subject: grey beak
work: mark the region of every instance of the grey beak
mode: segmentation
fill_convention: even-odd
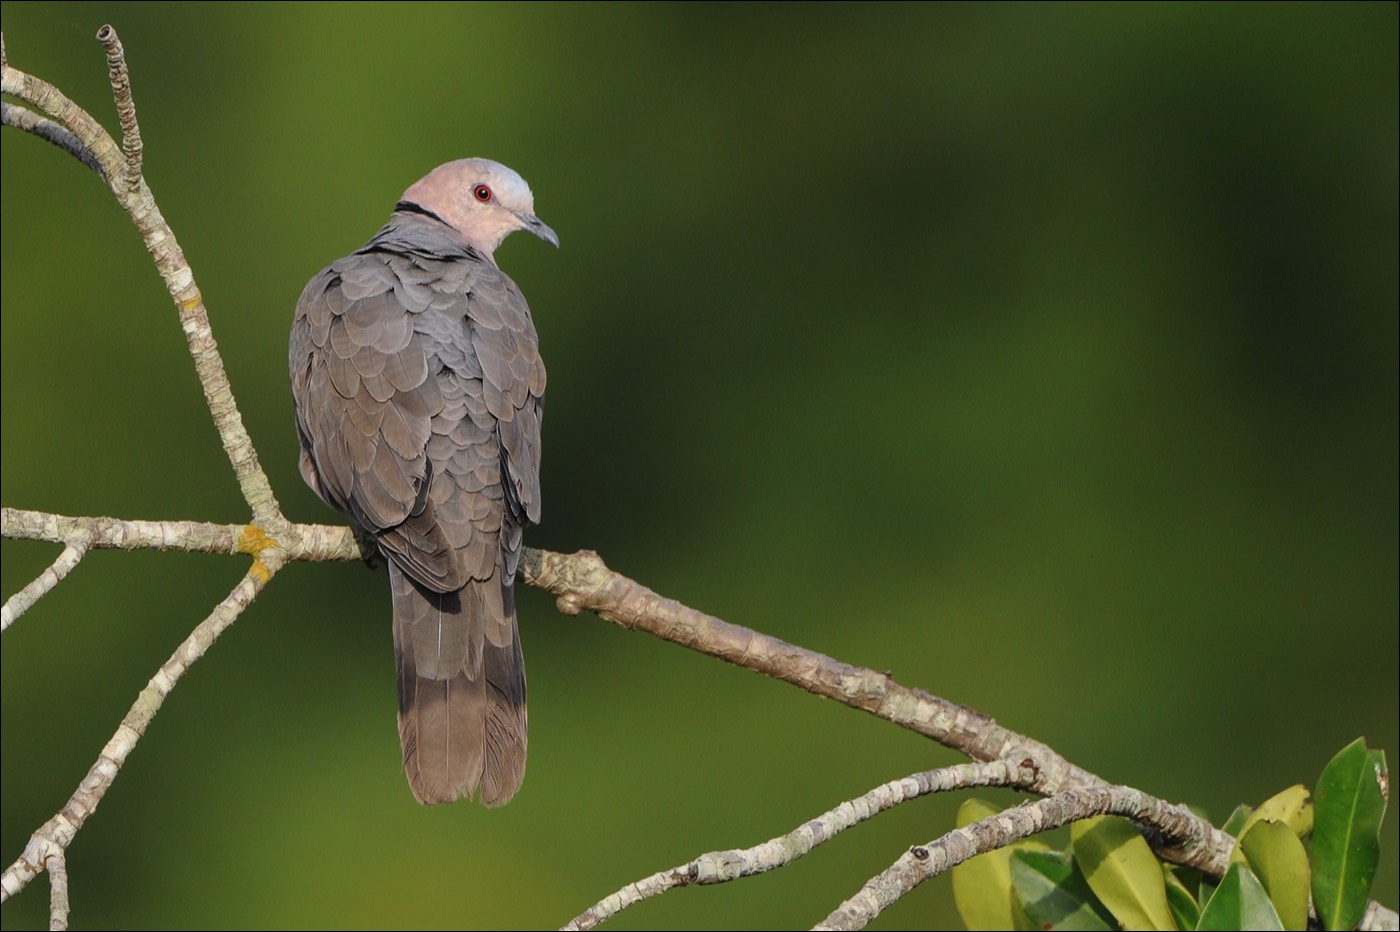
[[[523,212],[516,214],[524,225],[524,229],[559,249],[560,243],[557,233],[532,213]]]

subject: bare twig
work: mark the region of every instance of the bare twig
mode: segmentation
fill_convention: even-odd
[[[1373,900],[1368,903],[1367,908],[1357,928],[1361,930],[1376,930],[1376,932],[1400,932],[1400,914],[1383,906],[1378,902]]]
[[[1152,826],[1171,838],[1190,831],[1196,817],[1183,807],[1174,806],[1127,786],[1072,787],[1058,794],[1002,812],[949,833],[925,845],[914,846],[814,928],[819,929],[861,929],[894,902],[926,880],[981,853],[1005,847],[1013,842],[1098,814],[1118,814]]]
[[[916,774],[884,784],[857,798],[843,803],[790,832],[750,848],[710,852],[670,870],[659,872],[625,887],[602,900],[563,926],[564,930],[589,930],[634,904],[676,888],[696,884],[722,883],[785,866],[847,829],[901,803],[925,795],[976,786],[1027,787],[1035,780],[1035,768],[995,762],[960,765]]]
[[[48,142],[65,151],[80,161],[106,182],[107,178],[104,167],[93,154],[73,133],[56,123],[33,112],[24,107],[6,101],[0,103],[0,123],[20,129]]]
[[[51,853],[45,860],[45,867],[49,874],[50,884],[50,932],[61,932],[68,928],[69,905],[68,878],[65,853],[58,850]]]
[[[97,39],[103,46],[106,52],[109,76],[122,133],[122,146],[125,164],[120,183],[129,192],[134,191],[142,177],[143,147],[123,47],[115,30],[111,25],[104,25],[97,33]]]
[[[24,101],[72,133],[100,164],[114,196],[140,232],[153,261],[179,311],[179,317],[212,418],[255,523],[276,537],[287,525],[239,413],[193,272],[140,172],[142,147],[121,46],[115,30],[108,24],[97,33],[106,51],[116,106],[123,126],[124,147],[120,150],[109,134],[87,113],[50,84],[11,67],[6,59],[0,79],[0,90]]]
[[[22,889],[49,864],[55,853],[62,854],[95,810],[168,695],[187,671],[243,612],[285,561],[280,549],[270,548],[265,550],[239,583],[191,633],[143,689],[83,780],[62,809],[34,833],[20,858],[0,875],[0,902],[7,900]]]
[[[0,633],[5,630],[31,606],[56,586],[82,560],[91,542],[80,537],[67,545],[58,558],[33,581],[5,602],[0,612]]]

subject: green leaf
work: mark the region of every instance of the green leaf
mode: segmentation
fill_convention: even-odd
[[[1307,786],[1295,785],[1275,795],[1254,810],[1237,832],[1232,832],[1238,839],[1249,832],[1252,827],[1260,822],[1273,822],[1286,824],[1298,838],[1304,837],[1312,831],[1314,820],[1314,807]]]
[[[1170,865],[1162,864],[1162,868],[1168,905],[1178,929],[1189,930],[1195,929],[1200,916],[1200,909],[1195,898]]]
[[[1246,862],[1265,888],[1285,930],[1306,930],[1308,916],[1310,880],[1307,852],[1293,829],[1283,822],[1264,821],[1255,825],[1244,833],[1232,856],[1232,863]]]
[[[1098,902],[1084,877],[1068,854],[1054,851],[1017,851],[1010,857],[1012,886],[1033,928],[1044,930],[1114,930],[1116,926],[1106,909]]]
[[[1171,930],[1176,928],[1167,900],[1164,881],[1159,864],[1146,842],[1129,821],[1118,817],[1099,816],[1073,823],[1071,830],[1075,857],[1091,888],[1124,929]]]
[[[1232,864],[1202,912],[1196,928],[1207,932],[1239,930],[1262,930],[1266,932],[1283,931],[1283,925],[1260,881],[1245,864]]]
[[[1213,895],[1217,887],[1217,883],[1211,878],[1207,876],[1202,878],[1200,885],[1197,899],[1199,903],[1206,903]]]
[[[1005,848],[984,853],[953,867],[951,872],[955,903],[961,917],[969,930],[1030,930],[1034,928],[1013,892],[1010,860],[1014,850],[1049,850],[1048,846],[1037,840],[1027,840]],[[962,828],[997,814],[1001,809],[988,802],[974,798],[966,801],[960,806],[956,819],[957,828]]]
[[[1318,917],[1326,929],[1350,929],[1357,923],[1363,914],[1379,859],[1379,830],[1385,811],[1388,793],[1388,775],[1383,752],[1368,750],[1363,739],[1358,739],[1339,752],[1327,765],[1317,784],[1315,824],[1311,845],[1312,872],[1312,892]]]
[[[1237,838],[1245,823],[1253,813],[1253,807],[1241,803],[1230,815],[1222,827],[1223,831]]]

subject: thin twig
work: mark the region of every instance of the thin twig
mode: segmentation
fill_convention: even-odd
[[[0,123],[22,130],[44,140],[73,156],[97,174],[106,184],[107,178],[104,167],[88,148],[71,132],[58,124],[21,106],[5,101],[0,103]]]
[[[1375,900],[1370,900],[1361,920],[1356,928],[1363,930],[1375,930],[1375,932],[1400,932],[1400,914],[1385,907]]]
[[[65,853],[59,849],[48,855],[45,861],[45,867],[49,875],[50,887],[50,932],[62,932],[68,928],[69,907],[68,877]]]
[[[74,134],[103,167],[110,190],[139,231],[156,268],[177,307],[179,318],[213,421],[256,525],[276,537],[287,525],[238,410],[195,277],[174,234],[164,218],[147,183],[140,175],[141,151],[139,127],[130,98],[125,62],[115,30],[106,25],[98,35],[107,52],[117,108],[123,127],[124,149],[119,149],[106,130],[85,111],[50,84],[5,64],[0,90],[25,102]]]
[[[853,800],[849,800],[811,820],[791,832],[746,849],[709,852],[671,870],[659,872],[616,891],[561,927],[565,930],[589,930],[636,903],[686,885],[722,883],[786,866],[841,832],[899,804],[932,793],[977,786],[1028,787],[1035,779],[1034,768],[994,762],[959,765],[911,775],[882,785]]]
[[[90,540],[79,537],[66,545],[59,557],[34,580],[5,602],[0,611],[0,633],[5,630],[31,606],[56,586],[82,559],[90,545]]]
[[[105,50],[111,87],[122,133],[122,146],[125,164],[120,183],[129,192],[134,191],[142,179],[143,145],[122,44],[114,28],[109,24],[100,27],[96,37]]]
[[[45,868],[55,851],[62,853],[95,810],[166,698],[188,670],[236,620],[285,562],[282,551],[272,548],[264,552],[235,587],[189,635],[154,675],[139,695],[83,780],[62,809],[34,833],[20,858],[0,874],[0,903],[20,891]]]
[[[1006,810],[975,823],[953,831],[929,843],[912,847],[887,869],[867,882],[858,893],[844,903],[813,928],[846,930],[861,929],[894,902],[926,880],[981,853],[1006,847],[1013,842],[1098,814],[1118,814],[1155,827],[1169,837],[1188,831],[1196,817],[1182,807],[1174,806],[1131,787],[1102,785],[1091,787],[1075,787],[1049,797]]]

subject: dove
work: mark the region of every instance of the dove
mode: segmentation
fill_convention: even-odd
[[[540,522],[541,425],[546,378],[530,310],[517,285],[496,265],[495,252],[509,234],[522,229],[557,247],[558,235],[535,215],[532,190],[517,172],[489,159],[471,158],[442,164],[406,190],[386,224],[362,247],[313,276],[298,300],[289,342],[289,362],[302,476],[314,492],[374,542],[388,566],[398,678],[398,724],[406,776],[417,801],[428,805],[476,796],[487,807],[507,803],[523,781],[527,748],[526,680],[513,593],[525,526]]]

